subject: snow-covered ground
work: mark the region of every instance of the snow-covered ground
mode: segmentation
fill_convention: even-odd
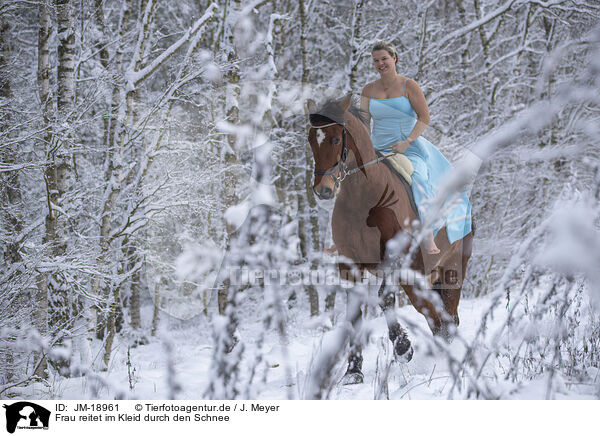
[[[126,343],[119,342],[108,372],[96,372],[97,377],[52,378],[50,388],[35,384],[20,390],[20,396],[32,398],[67,399],[99,398],[162,399],[169,398],[171,388],[168,384],[168,359],[164,342],[172,343],[175,380],[182,386],[177,399],[201,399],[205,397],[213,352],[211,323],[204,315],[185,321],[167,319],[165,314],[160,333],[147,344],[130,349],[129,366]],[[469,372],[453,377],[449,364],[449,355],[461,363],[467,345],[471,344],[492,301],[489,297],[461,301],[459,336],[445,351],[434,345],[425,320],[411,305],[399,308],[398,313],[406,325],[415,350],[413,359],[409,364],[393,362],[384,318],[378,309],[370,308],[364,324],[367,340],[363,352],[364,384],[354,385],[335,384],[328,397],[332,399],[432,399],[465,398],[469,379]],[[293,309],[288,310],[287,343],[283,344],[278,334],[272,329],[266,332],[263,348],[258,349],[256,343],[262,331],[261,302],[249,299],[244,303],[243,318],[253,320],[239,327],[239,337],[244,346],[239,384],[240,398],[269,399],[304,398],[316,356],[332,331],[328,315],[310,319],[306,301],[301,298]],[[552,399],[597,399],[598,384],[567,382],[556,372],[550,381],[548,375],[512,380],[505,380],[507,358],[493,350],[510,350],[509,341],[521,337],[507,330],[498,340],[507,344],[479,342],[476,352],[479,357],[490,351],[476,383],[483,383],[501,399],[547,399],[550,384]],[[497,305],[486,330],[493,333],[506,317],[506,303]],[[344,316],[342,297],[338,296],[334,328]],[[245,383],[258,355],[258,364],[253,384]],[[345,361],[339,361],[335,376],[340,379],[346,367]]]

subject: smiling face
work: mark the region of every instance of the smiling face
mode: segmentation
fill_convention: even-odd
[[[382,50],[377,50],[372,53],[374,65],[375,69],[383,76],[387,74],[395,74],[396,72],[395,66],[396,58],[390,54],[386,49],[380,49]]]

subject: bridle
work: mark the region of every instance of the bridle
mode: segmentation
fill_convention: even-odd
[[[348,176],[356,173],[367,166],[380,162],[395,154],[394,152],[377,158],[355,168],[350,170],[346,167],[345,162],[347,155],[347,151],[346,128],[344,124],[334,122],[322,125],[316,125],[310,124],[309,130],[311,128],[318,129],[338,125],[342,126],[342,150],[339,161],[334,166],[327,170],[315,170],[314,175],[327,175],[331,176],[334,182],[334,191],[337,191],[342,181]],[[340,173],[339,177],[336,177],[335,173],[339,167]]]
[[[338,125],[342,126],[342,149],[339,160],[334,166],[327,170],[316,170],[315,168],[314,175],[330,175],[334,182],[334,190],[337,190],[340,184],[345,178],[348,174],[347,169],[345,165],[345,160],[347,156],[347,148],[346,129],[344,124],[334,122],[328,124],[315,126],[311,124],[309,128],[323,128]],[[339,177],[336,177],[335,173],[339,167],[340,173]]]

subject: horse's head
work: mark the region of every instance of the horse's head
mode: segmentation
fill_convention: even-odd
[[[309,114],[310,127],[308,137],[315,163],[313,191],[320,200],[330,200],[334,198],[340,183],[345,174],[344,166],[349,148],[347,131],[344,125],[345,121],[345,114],[350,105],[350,94],[340,102],[333,104],[328,104],[319,110],[312,100],[306,101]]]

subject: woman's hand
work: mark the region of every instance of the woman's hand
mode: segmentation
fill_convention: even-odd
[[[392,149],[397,152],[400,153],[404,153],[406,150],[411,144],[412,143],[408,140],[401,140],[403,141],[399,141],[392,145]]]

